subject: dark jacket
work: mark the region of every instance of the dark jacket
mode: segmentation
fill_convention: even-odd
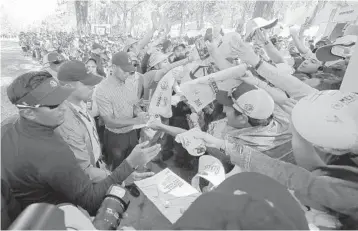
[[[95,214],[101,203],[107,191],[112,184],[120,184],[134,171],[125,160],[120,166],[114,170],[110,176],[97,183],[93,183],[90,179],[78,165],[74,155],[70,148],[60,136],[54,133],[53,128],[49,128],[35,123],[24,118],[15,116],[3,122],[1,128],[1,140],[2,144],[1,149],[2,171],[6,174],[8,182],[13,191],[14,195],[24,209],[29,204],[42,202],[51,204],[70,203],[80,206],[85,209],[91,214]]]

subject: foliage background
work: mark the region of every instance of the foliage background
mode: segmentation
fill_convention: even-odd
[[[259,16],[268,19],[276,17],[282,21],[289,16],[285,12],[294,12],[295,8],[304,7],[310,14],[307,22],[312,23],[316,14],[329,2],[338,6],[336,7],[353,4],[353,1],[333,1],[322,0],[302,1],[298,0],[292,1],[257,1],[253,0],[239,1],[198,1],[194,0],[190,1],[139,0],[118,1],[108,0],[93,0],[89,1],[67,0],[51,0],[56,2],[56,8],[55,12],[25,28],[27,30],[45,30],[68,31],[76,31],[82,33],[89,33],[91,24],[111,24],[113,34],[125,36],[141,37],[151,25],[150,15],[152,11],[156,11],[167,16],[168,20],[177,34],[184,34],[189,30],[200,30],[206,27],[213,21],[214,16],[221,15],[223,19],[222,24],[223,28],[234,28],[242,32],[243,26],[248,19]],[[2,4],[1,9],[1,24],[3,33],[16,31],[16,27],[12,23]],[[301,21],[304,23],[305,19]]]

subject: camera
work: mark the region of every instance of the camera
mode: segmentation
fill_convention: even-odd
[[[116,230],[119,225],[122,218],[123,214],[128,208],[130,202],[127,191],[126,189],[119,185],[112,185],[109,189],[105,197],[105,198],[100,207],[93,222],[94,226],[99,230]]]
[[[105,230],[116,230],[120,223],[123,217],[123,214],[127,209],[130,203],[127,190],[119,185],[112,185],[107,192],[103,201],[92,223],[90,217],[85,215],[79,208],[71,204],[54,205],[45,203],[37,203],[29,205],[16,219],[9,228],[9,230],[70,230],[68,229],[77,230],[86,230],[90,229]]]

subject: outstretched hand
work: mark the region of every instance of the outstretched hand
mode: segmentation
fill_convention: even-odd
[[[252,45],[241,40],[238,40],[236,44],[232,44],[232,48],[236,53],[240,59],[248,64],[253,65],[253,66],[257,64],[258,63],[260,59],[258,55],[256,55],[252,46]]]
[[[157,156],[161,149],[161,145],[159,144],[153,145],[155,146],[148,147],[146,146],[150,143],[147,141],[148,142],[144,142],[137,145],[126,159],[130,166],[135,169],[139,167],[144,166],[149,162],[156,156]]]

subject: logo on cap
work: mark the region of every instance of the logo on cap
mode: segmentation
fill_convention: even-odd
[[[54,87],[52,88],[57,87],[57,85],[58,85],[56,81],[53,80],[51,81],[50,82],[51,87]]]
[[[341,103],[336,103],[332,105],[332,108],[338,110],[339,110],[345,106]]]
[[[243,106],[243,110],[247,113],[250,114],[254,109],[253,105],[251,104],[246,104]]]

